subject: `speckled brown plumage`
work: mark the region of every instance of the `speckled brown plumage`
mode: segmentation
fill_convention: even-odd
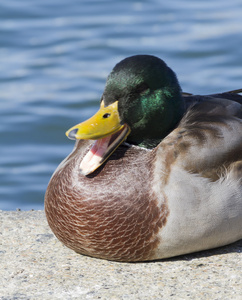
[[[146,260],[152,257],[158,241],[157,233],[164,224],[169,213],[165,198],[161,208],[152,192],[151,183],[153,157],[155,153],[145,150],[123,146],[118,149],[104,166],[105,172],[98,170],[93,175],[86,177],[80,174],[78,167],[83,156],[83,149],[87,142],[79,141],[76,148],[54,175],[47,190],[46,199],[50,199],[45,205],[48,221],[55,235],[66,245],[77,252],[107,259],[122,261],[133,261]],[[121,174],[119,170],[125,165]],[[133,160],[131,164],[125,162]]]

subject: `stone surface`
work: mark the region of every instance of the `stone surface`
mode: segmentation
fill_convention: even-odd
[[[141,299],[214,299],[233,300],[242,298],[242,240],[229,246],[161,261],[138,263],[119,263],[96,259],[80,255],[65,247],[55,238],[47,224],[43,211],[33,211],[25,212],[21,211],[11,212],[0,211],[0,300],[25,299]]]

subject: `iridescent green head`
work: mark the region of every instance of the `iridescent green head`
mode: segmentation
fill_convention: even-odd
[[[129,135],[127,141],[134,144],[149,148],[156,146],[175,126],[181,118],[184,112],[184,104],[179,83],[174,72],[160,59],[156,57],[148,55],[136,55],[125,59],[116,65],[108,77],[102,99],[106,107],[118,100],[118,110],[122,124],[128,124],[131,130]]]

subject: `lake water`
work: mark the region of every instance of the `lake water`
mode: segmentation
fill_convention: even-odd
[[[176,73],[184,91],[203,94],[242,88],[242,0],[223,0],[207,1],[177,0],[173,1],[147,0],[135,1],[95,0],[1,0],[0,5],[0,160],[0,210],[31,209],[44,209],[44,195],[49,179],[59,163],[71,152],[75,142],[66,139],[65,131],[93,114],[98,108],[106,77],[116,63],[125,57],[136,54],[152,54],[164,59]]]

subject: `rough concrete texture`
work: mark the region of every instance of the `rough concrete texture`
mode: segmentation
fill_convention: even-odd
[[[0,299],[105,299],[188,299],[230,299],[242,299],[242,240],[225,247],[161,261],[138,263],[119,263],[96,259],[80,255],[65,247],[55,238],[47,224],[43,211],[15,212],[8,212],[0,211]]]

